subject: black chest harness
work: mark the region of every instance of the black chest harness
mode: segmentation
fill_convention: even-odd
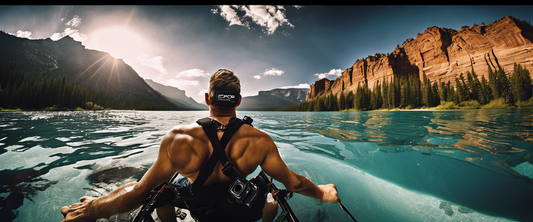
[[[258,176],[250,180],[248,180],[237,173],[232,164],[228,159],[224,150],[227,145],[233,136],[243,124],[247,124],[251,125],[252,119],[246,116],[242,120],[235,117],[231,118],[227,125],[223,125],[209,118],[204,118],[197,121],[202,127],[213,147],[213,151],[206,164],[200,171],[197,177],[190,187],[187,187],[172,183],[177,173],[168,181],[162,184],[153,191],[133,221],[152,221],[150,214],[156,208],[167,205],[188,209],[193,217],[199,221],[255,221],[260,219],[262,215],[262,209],[265,203],[265,198],[268,188],[267,186],[268,180],[263,172]],[[231,182],[225,182],[204,186],[204,184],[213,171],[216,165],[220,161],[223,167],[222,172],[231,179]],[[224,130],[223,137],[219,140],[216,132],[219,129]]]

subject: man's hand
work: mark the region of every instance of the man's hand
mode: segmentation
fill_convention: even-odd
[[[333,184],[330,184],[326,185],[318,185],[318,187],[322,190],[323,194],[323,196],[321,200],[320,201],[328,203],[331,203],[340,202],[340,198],[339,200],[337,189],[335,185]]]
[[[95,199],[97,197],[93,197],[85,196],[80,198],[80,203],[76,203],[69,206],[70,207],[66,206],[62,207],[61,212],[65,217],[62,221],[63,222],[77,222],[88,221],[92,220],[89,217],[87,207],[89,203]]]

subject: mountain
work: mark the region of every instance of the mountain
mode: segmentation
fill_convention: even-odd
[[[315,82],[307,95],[306,100],[310,100],[324,94],[331,92],[338,95],[342,92],[356,91],[358,84],[367,83],[371,90],[376,82],[385,80],[389,81],[395,76],[415,75],[422,80],[424,72],[432,83],[451,82],[451,86],[455,86],[455,78],[464,73],[474,70],[480,79],[483,75],[488,80],[488,69],[496,70],[500,65],[508,74],[513,71],[514,62],[529,70],[533,69],[533,27],[529,22],[521,21],[509,15],[488,25],[480,25],[464,26],[458,31],[447,28],[432,27],[428,28],[414,39],[408,39],[402,45],[398,45],[394,51],[386,55],[378,54],[357,61],[350,67],[343,72],[341,76],[334,80],[322,79]]]
[[[178,107],[152,88],[128,65],[122,59],[116,59],[104,52],[86,49],[82,44],[67,36],[57,41],[49,39],[32,40],[16,37],[0,31],[0,71],[4,81],[8,81],[6,76],[10,75],[12,79],[18,75],[23,75],[36,80],[42,80],[47,78],[58,79],[65,77],[68,83],[83,87],[96,93],[98,98],[104,98],[117,102],[107,103],[110,108],[139,109],[180,109]],[[2,81],[2,87],[6,87],[7,83]],[[21,86],[13,85],[11,89]]]
[[[191,97],[187,97],[184,90],[181,90],[177,88],[160,84],[153,81],[154,80],[146,79],[145,82],[152,88],[160,93],[168,99],[179,107],[183,108],[185,110],[207,110],[209,109],[207,105],[198,103],[193,99]]]
[[[268,91],[259,91],[258,96],[243,97],[241,104],[236,110],[259,111],[272,111],[287,106],[298,104],[304,101],[306,95],[309,90],[307,89],[299,89],[292,88],[288,89],[275,89]]]

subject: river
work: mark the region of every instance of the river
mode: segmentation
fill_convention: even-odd
[[[405,111],[325,112],[236,112],[239,117],[246,115],[254,119],[253,126],[265,132],[273,138],[282,157],[291,170],[303,175],[318,184],[334,183],[337,187],[343,204],[358,221],[533,221],[533,108],[489,109],[434,111],[429,110]],[[208,111],[112,111],[47,112],[43,111],[0,112],[0,218],[4,221],[60,221],[63,217],[60,213],[61,206],[73,204],[83,195],[95,196],[107,193],[126,183],[139,180],[156,158],[161,137],[173,126],[192,124],[198,119],[208,115]],[[336,204],[328,204],[296,194],[288,201],[300,221],[351,221],[347,214]]]

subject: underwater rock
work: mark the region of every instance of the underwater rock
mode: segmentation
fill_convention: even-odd
[[[146,169],[144,168],[129,167],[119,166],[120,167],[116,167],[110,168],[96,172],[95,172],[88,176],[90,183],[115,183],[134,176],[142,172],[146,171]]]
[[[457,206],[457,211],[460,213],[465,214],[472,213],[473,211],[469,209],[449,202],[441,201],[440,206],[439,204],[439,209],[443,209],[445,214],[449,216],[452,216],[454,213],[452,206]]]
[[[454,212],[452,208],[452,204],[448,202],[441,201],[440,206],[439,204],[439,209],[443,209],[445,214],[449,216],[452,216]]]

